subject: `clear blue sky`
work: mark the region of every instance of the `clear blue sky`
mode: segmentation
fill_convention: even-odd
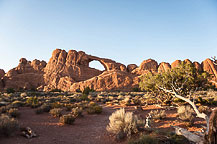
[[[138,65],[144,60],[150,58],[157,60],[159,62],[165,61],[170,63],[177,59],[183,60],[187,58],[193,61],[202,61],[212,56],[217,55],[217,0],[0,0],[0,68],[8,70],[18,65],[18,61],[22,56],[29,60],[38,59],[48,61],[51,56],[52,51],[57,48],[65,49],[67,51],[71,49],[80,50],[84,51],[89,54],[106,58],[110,58],[125,65],[133,63]]]

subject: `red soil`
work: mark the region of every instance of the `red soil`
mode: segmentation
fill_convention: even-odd
[[[54,118],[47,113],[45,113],[38,115],[35,114],[34,109],[24,107],[20,109],[21,115],[19,119],[18,118],[21,127],[29,127],[33,129],[36,133],[38,137],[30,139],[25,138],[18,133],[15,135],[8,138],[0,137],[0,143],[3,144],[118,144],[116,143],[126,144],[128,141],[122,142],[116,142],[114,138],[106,131],[106,127],[109,122],[109,117],[113,111],[119,107],[104,107],[102,114],[96,115],[88,115],[85,113],[83,117],[76,119],[73,125],[60,125],[58,122],[60,118]],[[166,111],[168,117],[164,120],[158,120],[153,123],[152,126],[164,129],[168,129],[173,130],[170,125],[176,125],[187,128],[183,124],[178,121],[176,117],[176,110]],[[144,118],[145,118],[146,114],[155,109],[160,109],[159,107],[153,106],[144,107],[144,111],[135,110],[134,107],[127,107],[126,109],[129,111],[135,111],[135,114],[137,114]],[[188,129],[193,131],[200,130],[201,128],[192,127]],[[200,123],[205,123],[199,119],[196,119],[196,127]]]

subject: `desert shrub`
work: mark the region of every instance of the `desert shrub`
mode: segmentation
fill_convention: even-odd
[[[29,97],[26,101],[26,103],[27,105],[32,107],[33,108],[38,107],[39,106],[39,102],[37,97],[35,96],[33,97]]]
[[[159,140],[156,138],[152,136],[148,135],[142,135],[139,139],[135,140],[128,141],[130,142],[127,144],[159,144]]]
[[[12,117],[16,118],[20,116],[20,113],[17,108],[11,108],[10,110],[9,108],[8,114]]]
[[[40,108],[45,112],[49,112],[51,108],[51,106],[47,104],[43,104]]]
[[[0,115],[2,113],[6,113],[8,109],[7,108],[6,106],[1,106],[0,109]]]
[[[53,89],[49,92],[63,92],[61,90],[56,88],[57,89]]]
[[[24,92],[19,95],[22,97],[27,97],[27,93],[25,92]]]
[[[78,93],[79,93],[83,92],[79,89],[76,89],[77,94]]]
[[[132,91],[135,92],[140,92],[141,91],[140,88],[136,87],[132,88]]]
[[[50,110],[50,114],[55,117],[60,117],[62,114],[62,109],[58,108],[55,108]]]
[[[144,127],[144,121],[138,119],[138,117],[131,112],[125,112],[125,110],[126,109],[122,108],[112,113],[112,114],[109,118],[110,122],[106,129],[107,129],[107,131],[114,134],[115,134],[118,138],[120,134],[126,136],[130,136],[134,133],[137,133],[139,131],[139,127],[143,125]]]
[[[17,101],[12,102],[11,106],[12,104],[12,107],[20,107],[24,105],[24,103],[20,101],[16,100]]]
[[[185,105],[178,107],[178,110],[177,110],[179,118],[184,121],[187,121],[189,126],[191,126],[193,124],[194,120],[194,114],[193,116],[194,111],[191,107],[190,105],[185,106]]]
[[[51,106],[47,104],[44,104],[42,105],[38,108],[35,110],[36,114],[40,114],[44,112],[49,112],[51,108]]]
[[[87,112],[89,114],[98,114],[102,113],[102,106],[96,105],[90,105],[89,107],[88,105]]]
[[[8,117],[10,116],[5,115],[1,115],[0,118],[0,134],[2,135],[9,136],[19,128],[18,121],[13,118]]]
[[[165,110],[155,110],[153,111],[152,111],[149,113],[153,119],[164,119],[166,116]]]
[[[61,108],[63,105],[59,102],[53,102],[55,103],[51,103],[51,108]]]
[[[61,116],[59,122],[63,124],[67,124],[72,125],[73,124],[75,120],[75,116],[72,115],[72,114],[69,114]]]
[[[72,115],[76,117],[80,117],[83,116],[82,113],[82,108],[76,107],[77,108],[73,108],[71,112]]]
[[[84,100],[89,101],[88,96],[87,94],[82,94],[79,98],[80,100],[84,101],[86,101]]]
[[[35,112],[37,114],[42,114],[44,112],[42,108],[40,107],[36,109]]]
[[[87,87],[83,89],[85,90],[82,91],[83,94],[87,95],[91,92],[94,92],[96,90],[92,89],[89,89],[91,88]]]
[[[198,108],[199,112],[207,114],[209,114],[213,111],[207,106],[199,106]]]
[[[8,94],[13,93],[16,91],[12,88],[7,88],[6,91]]]

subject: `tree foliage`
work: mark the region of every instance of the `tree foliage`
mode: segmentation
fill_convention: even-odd
[[[150,72],[150,73],[147,74],[142,76],[139,85],[142,90],[149,91],[156,93],[159,95],[169,96],[170,95],[161,90],[164,89],[174,91],[178,94],[184,96],[186,96],[193,91],[197,90],[198,89],[206,89],[210,87],[209,78],[212,76],[206,72],[199,71],[192,65],[194,64],[190,64],[183,62],[179,65],[179,66],[170,70],[166,72],[154,74]]]

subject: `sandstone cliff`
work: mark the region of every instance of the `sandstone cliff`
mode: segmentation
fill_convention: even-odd
[[[82,90],[86,87],[89,87],[97,91],[106,91],[121,90],[130,91],[134,87],[138,87],[139,77],[140,76],[147,73],[147,72],[158,73],[164,72],[176,67],[181,64],[181,60],[176,60],[170,65],[169,63],[163,62],[159,64],[154,60],[151,59],[145,60],[141,63],[139,67],[135,64],[131,64],[127,66],[109,59],[89,55],[82,51],[71,50],[67,52],[65,50],[57,49],[54,50],[50,59],[48,63],[44,61],[35,60],[31,61],[27,61],[25,58],[21,58],[18,66],[10,70],[6,73],[2,70],[0,70],[0,90],[9,88],[20,89],[35,89],[47,91],[54,89],[60,89],[64,91],[75,91],[79,89]],[[198,70],[202,71],[206,71],[213,75],[213,80],[217,82],[217,66],[214,65],[212,60],[207,59],[201,63],[195,62],[192,63],[190,60],[186,59],[184,62],[193,64]],[[104,66],[105,70],[102,71],[89,67],[89,63],[92,61],[98,61]]]

